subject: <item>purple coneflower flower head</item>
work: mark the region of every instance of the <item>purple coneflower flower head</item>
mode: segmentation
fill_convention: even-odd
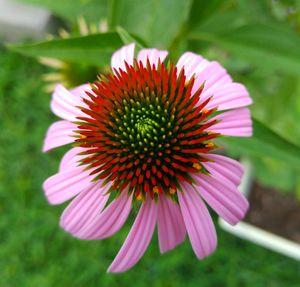
[[[217,239],[215,229],[206,205],[210,205],[214,211],[231,224],[235,224],[243,218],[248,208],[248,202],[237,189],[243,173],[241,165],[235,160],[213,153],[217,147],[213,140],[220,136],[252,136],[252,126],[250,113],[247,107],[252,102],[245,87],[238,83],[234,83],[223,67],[217,62],[211,62],[191,52],[183,53],[176,65],[171,62],[163,63],[168,52],[155,49],[143,49],[134,58],[134,44],[130,44],[115,52],[111,59],[112,73],[100,76],[93,85],[84,85],[69,91],[60,85],[55,88],[51,104],[52,112],[63,119],[52,124],[48,130],[44,145],[44,151],[48,151],[59,146],[72,143],[73,147],[63,157],[58,172],[44,182],[44,188],[47,199],[52,204],[59,204],[74,198],[62,214],[60,224],[63,229],[78,238],[88,240],[102,239],[112,236],[123,226],[134,206],[139,209],[132,227],[123,245],[108,270],[110,272],[123,272],[137,263],[147,249],[157,224],[160,253],[167,252],[184,241],[187,233],[196,256],[201,259],[212,253],[216,249]]]

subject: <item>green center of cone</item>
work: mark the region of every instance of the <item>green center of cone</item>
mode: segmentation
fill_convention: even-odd
[[[133,101],[132,99],[128,102],[124,100],[122,106],[119,111],[120,118],[116,119],[118,126],[117,134],[121,137],[121,143],[126,147],[128,147],[136,153],[146,153],[160,150],[163,145],[171,140],[173,123],[170,115],[170,111],[162,108],[158,99],[159,98],[147,98],[142,101]]]

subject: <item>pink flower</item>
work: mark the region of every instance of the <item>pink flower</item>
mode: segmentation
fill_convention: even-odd
[[[184,53],[176,64],[163,64],[168,52],[154,49],[142,49],[138,54],[137,59],[134,58],[134,44],[130,44],[115,52],[111,59],[112,73],[101,77],[92,86],[84,85],[69,91],[59,84],[55,89],[51,104],[52,111],[63,119],[51,125],[47,133],[44,145],[44,152],[62,145],[73,143],[73,147],[64,155],[59,168],[59,172],[46,180],[43,187],[48,201],[52,204],[59,204],[75,197],[62,214],[60,224],[62,228],[76,237],[87,240],[102,239],[113,235],[123,226],[134,204],[140,209],[126,240],[108,270],[110,272],[122,272],[134,266],[146,251],[157,223],[160,252],[165,253],[184,241],[187,233],[196,256],[201,259],[209,255],[215,250],[217,242],[215,228],[205,203],[211,206],[214,211],[231,224],[235,224],[243,218],[248,208],[248,202],[237,189],[243,173],[241,165],[234,160],[211,152],[218,147],[211,141],[220,135],[233,136],[252,136],[252,124],[249,111],[246,107],[252,102],[245,87],[238,83],[234,83],[223,67],[217,62],[211,62],[191,52]],[[112,200],[107,204],[110,196]]]

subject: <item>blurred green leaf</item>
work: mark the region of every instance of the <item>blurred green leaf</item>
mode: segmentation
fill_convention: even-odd
[[[201,36],[203,34],[201,33],[221,34],[228,33],[232,31],[241,27],[242,26],[247,24],[246,19],[245,20],[243,16],[237,15],[235,11],[230,10],[228,11],[216,12],[202,22],[197,26],[191,27],[193,35],[197,35],[198,32]]]
[[[118,26],[116,29],[117,32],[122,40],[124,44],[129,44],[135,42],[136,44],[137,49],[142,49],[143,47],[143,46],[138,39],[137,39],[131,35],[124,29],[122,27]]]
[[[112,33],[105,33],[89,35],[88,36],[76,37],[65,39],[57,39],[34,44],[20,45],[9,45],[10,49],[32,57],[48,57],[85,64],[91,64],[99,66],[106,65],[110,62],[110,57],[115,50],[121,47],[123,43],[118,33],[114,32]]]
[[[209,42],[214,43],[228,50],[252,63],[258,65],[262,68],[270,70],[276,69],[281,71],[300,75],[300,38],[293,32],[280,27],[275,26],[256,24],[258,25],[246,25],[244,26],[225,33],[207,33],[195,32],[190,35],[190,39],[196,39]]]
[[[248,23],[269,23],[274,22],[276,18],[274,14],[273,8],[281,1],[276,1],[264,0],[254,1],[234,0],[235,4],[234,10],[235,10],[236,17],[240,16],[244,18]]]
[[[271,124],[274,131],[293,143],[298,144],[300,141],[300,126],[298,122],[299,116],[300,115],[297,111],[300,106],[299,98],[300,92],[300,82],[297,76],[293,76],[281,73],[277,73],[272,75],[255,70],[257,71],[246,75],[241,80],[248,88],[255,104],[252,109],[254,117],[262,121],[265,125],[269,126]]]
[[[222,144],[225,144],[228,148],[233,149],[243,155],[264,156],[277,160],[288,162],[290,166],[292,166],[297,169],[300,169],[300,147],[293,144],[281,137],[259,121],[253,118],[253,127],[254,133],[252,137],[248,138],[229,137],[221,140]]]
[[[255,178],[261,183],[266,186],[274,187],[278,189],[283,192],[295,192],[295,187],[297,184],[297,176],[300,171],[291,166],[290,166],[289,162],[285,161],[286,162],[276,160],[270,157],[258,156],[257,157],[253,156],[249,156],[249,160],[250,159],[253,166],[253,170]]]
[[[111,1],[108,21],[110,29],[113,29],[118,26],[121,26],[131,33],[140,37],[146,41],[149,46],[154,46],[158,48],[164,48],[168,47],[181,31],[183,24],[187,21],[192,2],[191,0],[184,1],[162,0],[150,0],[146,1],[132,0],[120,0],[118,1]]]
[[[296,196],[299,201],[300,199],[300,181],[298,181],[296,188]]]
[[[65,0],[61,1],[45,0],[19,0],[20,2],[24,2],[43,7],[50,10],[54,14],[64,19],[66,19],[72,22],[76,21],[79,16],[83,16],[87,20],[90,22],[99,22],[102,18],[106,17],[107,13],[108,0]]]
[[[192,6],[189,17],[189,26],[193,29],[199,25],[199,24],[204,22],[207,19],[216,14],[225,6],[227,6],[231,1],[216,0],[204,1],[194,0]]]

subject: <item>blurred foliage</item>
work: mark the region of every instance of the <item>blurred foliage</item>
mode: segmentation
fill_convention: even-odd
[[[1,116],[0,127],[0,140],[1,144],[0,157],[0,287],[106,287],[129,286],[142,287],[146,286],[161,287],[214,287],[218,286],[239,287],[298,287],[300,278],[299,263],[295,261],[221,231],[214,215],[218,236],[219,246],[215,253],[202,261],[197,261],[188,240],[175,250],[160,256],[158,249],[158,242],[156,233],[144,257],[134,268],[123,274],[107,274],[106,270],[121,246],[135,218],[130,219],[118,234],[104,241],[92,241],[76,240],[58,227],[58,219],[65,206],[49,206],[44,197],[41,186],[43,181],[51,174],[55,173],[64,148],[53,151],[51,156],[41,153],[43,138],[48,127],[55,119],[49,108],[50,96],[43,92],[43,84],[39,77],[46,70],[31,59],[5,51],[0,48],[0,112]]]
[[[195,0],[182,1],[164,0],[148,0],[144,1],[132,0],[93,0],[61,1],[21,0],[34,4],[42,5],[66,21],[69,27],[74,27],[77,18],[83,15],[88,22],[106,21],[108,32],[87,36],[56,40],[13,47],[17,51],[33,56],[47,56],[86,65],[98,65],[100,71],[109,61],[109,57],[113,51],[124,43],[135,41],[141,46],[169,49],[171,58],[176,60],[184,50],[191,50],[210,59],[217,59],[227,68],[235,80],[245,84],[254,100],[254,104],[251,108],[254,116],[257,120],[254,138],[249,141],[238,140],[228,145],[229,152],[237,156],[250,156],[255,166],[256,174],[260,181],[287,190],[295,190],[300,181],[299,170],[300,151],[298,147],[300,139],[300,127],[298,123],[300,116],[300,86],[299,82],[300,68],[300,5],[298,0],[257,0],[253,1],[233,0],[213,0],[209,1]],[[275,134],[271,137],[263,137],[261,130],[267,130],[266,127],[278,134],[279,138],[274,140]],[[256,136],[261,135],[260,142]]]
[[[54,58],[71,62],[88,65],[94,65],[96,58],[97,60],[97,65],[102,66],[109,65],[111,55],[116,49],[120,47],[123,43],[118,33],[114,32],[109,32],[107,33],[95,34],[91,35],[72,37],[64,39],[56,39],[44,42],[33,44],[16,46],[12,46],[12,49],[22,52],[24,50],[26,54],[34,57],[36,56]]]
[[[174,251],[160,257],[155,238],[141,261],[132,270],[120,275],[105,274],[106,270],[122,243],[133,220],[126,224],[119,234],[103,242],[90,242],[75,240],[58,228],[58,217],[64,206],[54,208],[47,205],[41,190],[42,181],[56,171],[59,159],[65,148],[54,151],[54,156],[48,156],[41,153],[42,142],[46,129],[55,119],[49,108],[49,96],[43,92],[43,84],[39,76],[47,70],[31,60],[0,48],[0,133],[0,286],[84,287],[89,286],[147,286],[162,287],[197,286],[294,287],[299,286],[300,276],[299,263],[222,232],[218,232],[219,246],[216,252],[204,261],[197,261],[188,241]],[[106,0],[66,0],[62,1],[44,0],[20,0],[29,3],[44,6],[63,19],[72,32],[80,15],[90,23],[106,21],[110,33],[79,37],[78,33],[70,39],[58,39],[14,47],[18,51],[35,57],[43,55],[74,61],[74,66],[98,65],[100,70],[109,64],[109,58],[112,52],[121,45],[136,40],[142,46],[153,46],[168,49],[174,61],[184,50],[191,50],[213,60],[218,60],[227,68],[235,80],[245,84],[254,100],[252,111],[256,119],[256,137],[245,142],[231,141],[227,151],[236,156],[249,156],[254,164],[257,177],[265,183],[287,190],[297,189],[300,195],[299,170],[297,152],[300,140],[300,94],[299,65],[300,1],[294,0],[277,1],[265,0],[246,1],[242,0],[179,1],[163,0]],[[112,41],[106,41],[107,37],[114,37]]]
[[[106,18],[108,11],[108,4],[109,0],[65,0],[61,1],[45,0],[18,0],[19,2],[23,2],[34,5],[41,6],[48,9],[55,15],[69,21],[69,24],[73,24],[80,15],[92,22],[98,22],[102,19]]]

